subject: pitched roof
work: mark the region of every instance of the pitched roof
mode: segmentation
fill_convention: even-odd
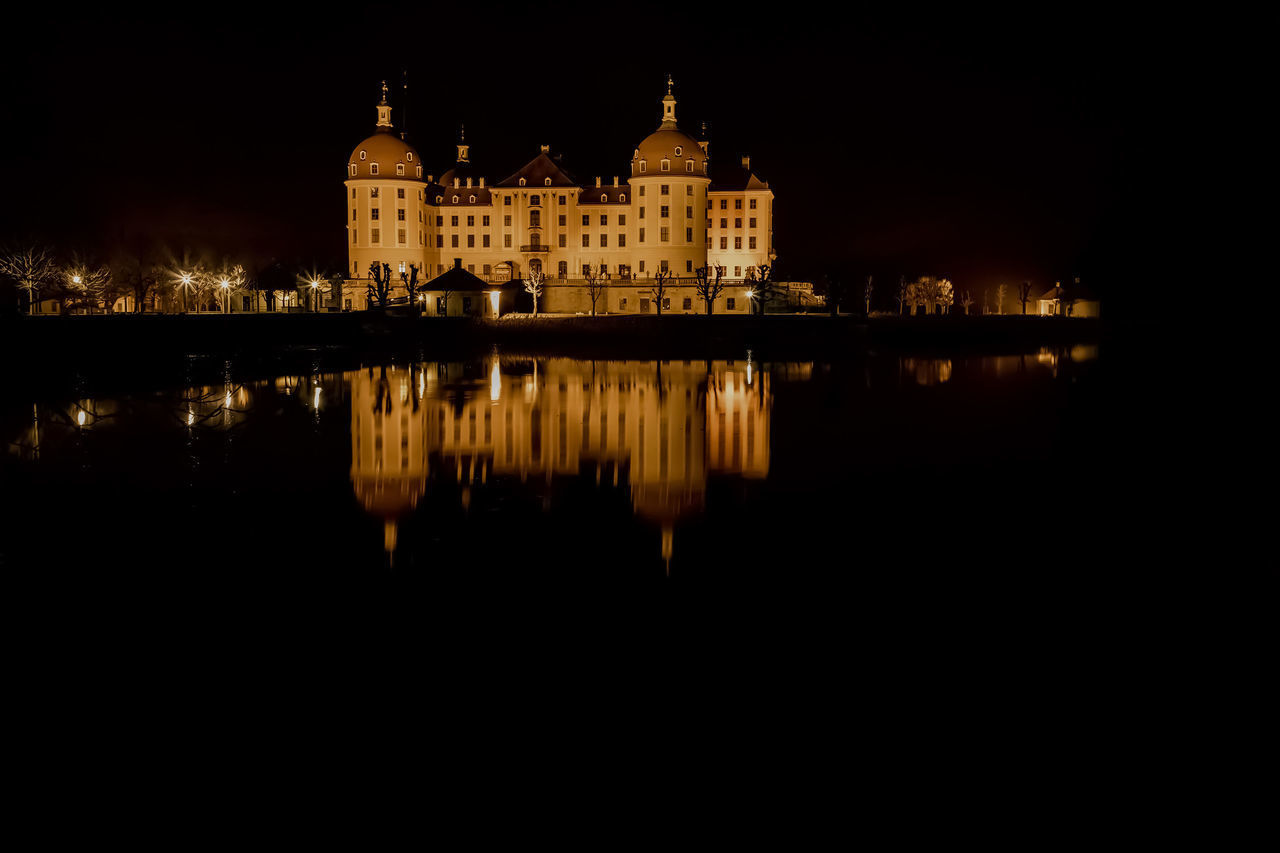
[[[608,186],[584,188],[577,197],[577,204],[624,204],[628,202],[619,201],[626,196],[630,186],[624,184],[619,186]]]
[[[520,179],[524,178],[526,187],[575,187],[579,184],[548,153],[544,151],[511,176],[495,185],[501,187],[521,187]],[[550,177],[550,184],[546,182]]]
[[[451,292],[464,291],[479,291],[487,289],[494,289],[492,286],[462,267],[456,266],[427,282],[422,288],[428,290],[446,290]]]
[[[719,166],[713,165],[711,171],[711,184],[709,188],[710,192],[726,191],[767,190],[769,185],[748,168],[738,164],[730,165],[726,164]]]

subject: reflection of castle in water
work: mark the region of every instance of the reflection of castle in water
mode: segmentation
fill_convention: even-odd
[[[597,482],[628,483],[636,512],[663,525],[663,553],[669,557],[672,526],[677,518],[702,508],[708,475],[767,476],[769,463],[770,378],[749,362],[580,362],[566,359],[498,361],[488,361],[488,376],[464,379],[462,364],[375,368],[350,373],[352,413],[352,479],[354,491],[365,509],[385,520],[387,550],[394,550],[397,520],[408,514],[426,489],[429,471],[464,482],[463,501],[468,502],[471,484],[485,484],[492,476],[544,477],[594,475]]]

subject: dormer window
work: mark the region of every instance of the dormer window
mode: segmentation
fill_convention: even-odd
[[[619,195],[619,201],[625,203],[626,201],[626,197],[625,193]]]
[[[664,157],[660,164],[660,170],[663,172],[670,172],[670,161]]]
[[[521,179],[520,177],[518,184],[522,187],[526,185],[526,179],[522,177]]]
[[[608,198],[607,194],[602,194],[601,198],[601,202],[603,203],[607,203],[608,199]]]
[[[544,181],[544,185],[547,186],[551,186],[552,182],[551,178],[547,177]]]
[[[422,166],[420,165],[416,167],[416,175],[419,179],[420,178],[422,177]]]
[[[359,159],[362,161],[366,160],[366,151],[362,149],[359,153]]]
[[[396,172],[398,176],[404,176],[404,164],[396,164]]]
[[[443,201],[443,196],[441,195],[437,195],[435,199],[436,204],[441,204]]]
[[[370,165],[371,175],[377,175],[379,170],[378,169],[378,163],[371,163]]]
[[[473,204],[476,202],[476,196],[472,194],[469,198],[469,202]]]
[[[686,161],[686,172],[690,173],[694,172],[694,162],[691,158]]]
[[[703,170],[704,174],[706,174],[708,169],[708,163],[704,160],[703,166]]]
[[[455,195],[453,196],[452,197],[452,203],[456,204],[459,200],[459,196]]]
[[[353,163],[354,164],[350,164],[350,176],[355,177],[357,174],[357,165]]]
[[[647,162],[642,159],[639,164],[639,171],[644,174],[647,170]]]

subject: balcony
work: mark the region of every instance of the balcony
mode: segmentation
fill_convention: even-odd
[[[528,244],[520,246],[520,251],[523,253],[539,253],[550,252],[552,248],[550,245],[542,244]]]

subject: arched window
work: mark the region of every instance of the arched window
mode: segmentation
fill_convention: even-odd
[[[413,153],[411,152],[407,152],[406,157],[406,158],[408,162],[412,162],[413,158]],[[679,153],[678,149],[676,153]]]
[[[639,171],[644,174],[647,170],[647,165],[646,161],[642,159],[639,164]]]
[[[601,202],[603,203],[607,203],[608,199],[608,198],[607,194],[602,194],[601,198]]]
[[[619,201],[625,203],[626,201],[626,197],[625,193],[619,195]]]
[[[459,196],[455,195],[453,196],[452,197],[452,202],[456,204],[459,200]]]
[[[443,196],[441,195],[437,195],[435,199],[435,200],[437,204],[441,204],[443,201]]]
[[[664,157],[660,164],[660,170],[663,172],[670,172],[670,161]]]
[[[476,196],[472,194],[469,198],[469,202],[473,204],[476,202]]]
[[[379,170],[377,163],[371,163],[370,165],[371,175],[377,175]]]
[[[366,151],[362,149],[359,153],[359,159],[362,161],[366,160]]]
[[[551,178],[547,177],[544,181],[544,185],[547,186],[551,186],[552,182]]]
[[[396,173],[399,177],[404,175],[404,164],[396,164]]]
[[[522,178],[519,179],[519,186],[525,186],[526,184],[526,179],[522,177]]]

